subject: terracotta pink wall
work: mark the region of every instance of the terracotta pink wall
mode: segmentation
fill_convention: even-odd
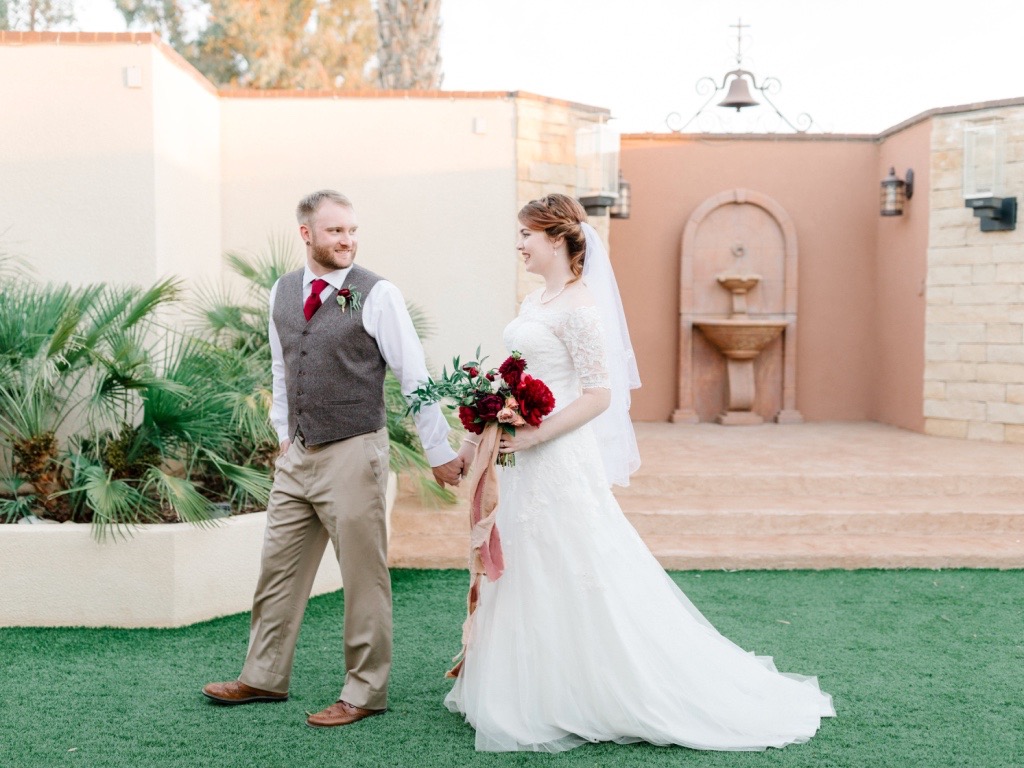
[[[881,181],[892,165],[901,179],[910,167],[914,172],[914,196],[907,203],[902,217],[877,217],[874,360],[875,379],[870,414],[870,419],[918,431],[924,430],[923,389],[925,358],[926,284],[929,223],[930,160],[932,120],[924,120],[884,139],[880,144],[876,176]]]
[[[716,137],[686,135],[627,135],[622,138],[621,168],[633,187],[632,218],[611,221],[611,251],[636,348],[643,388],[634,394],[632,414],[636,420],[659,421],[667,419],[676,406],[681,236],[689,215],[707,198],[734,187],[754,190],[774,198],[792,218],[797,232],[799,272],[797,406],[806,420],[884,420],[918,429],[921,407],[921,373],[900,368],[905,357],[923,358],[923,308],[904,300],[917,274],[911,266],[918,258],[923,266],[926,247],[916,239],[917,226],[909,221],[879,223],[880,145],[875,137],[820,136]],[[899,165],[910,148],[927,154],[927,135],[909,131],[882,144],[883,149],[897,153]],[[881,378],[898,375],[895,391],[882,393]],[[914,251],[904,264],[892,260],[895,252]],[[910,325],[914,332],[896,337],[891,331]],[[885,238],[885,255],[879,251],[879,238]],[[879,292],[879,275],[887,285],[884,293]],[[906,317],[916,311],[921,316],[912,323]],[[920,205],[921,219],[926,219],[926,205]]]

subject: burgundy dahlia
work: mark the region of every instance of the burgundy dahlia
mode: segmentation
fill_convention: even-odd
[[[475,409],[469,406],[460,406],[458,412],[460,421],[466,430],[475,434],[482,434],[484,425],[475,421],[479,414]]]
[[[535,427],[539,426],[543,417],[550,413],[555,405],[555,399],[551,391],[544,382],[527,374],[521,378],[516,394],[519,404],[520,414],[527,423]]]
[[[493,421],[497,419],[497,415],[505,403],[499,394],[484,394],[476,403],[475,406],[479,417],[485,422]]]
[[[513,354],[506,359],[501,365],[498,370],[510,388],[514,391],[518,388],[520,379],[526,367],[526,361],[517,354]]]

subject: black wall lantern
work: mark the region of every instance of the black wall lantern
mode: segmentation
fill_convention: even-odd
[[[621,170],[619,170],[618,177],[618,197],[615,203],[613,203],[609,209],[609,214],[611,218],[627,219],[630,218],[631,206],[631,184],[625,180]]]
[[[899,216],[903,215],[906,200],[912,199],[914,186],[914,176],[912,168],[907,170],[905,180],[898,179],[894,167],[890,167],[888,176],[881,181],[880,192],[880,215],[885,216]]]

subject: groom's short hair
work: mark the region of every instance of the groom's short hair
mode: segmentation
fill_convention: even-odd
[[[310,225],[318,208],[325,200],[329,200],[349,209],[353,208],[351,201],[345,196],[335,190],[323,189],[310,194],[301,199],[296,210],[297,219],[299,224]]]

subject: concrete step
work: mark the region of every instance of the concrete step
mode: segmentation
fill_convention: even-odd
[[[687,473],[679,471],[657,475],[639,473],[632,478],[630,486],[615,491],[620,498],[636,496],[662,496],[673,497],[696,496],[869,496],[885,497],[924,496],[1016,495],[1024,498],[1024,473],[988,473],[984,474],[907,472],[761,472],[752,470],[722,473],[704,472]]]
[[[918,568],[1024,568],[1024,536],[1008,537],[1004,535],[950,536],[933,535],[909,536],[847,534],[827,536],[814,535],[770,536],[694,536],[685,538],[650,535],[642,537],[663,566],[669,569],[795,569]]]
[[[726,535],[670,536],[646,534],[641,536],[664,568],[682,570],[753,569],[958,568],[1024,568],[1024,536],[1010,537],[1003,535],[949,536],[933,535],[905,536],[881,535],[776,535],[744,536]],[[448,535],[400,536],[392,541],[390,559],[393,568],[466,568],[468,561],[468,540]]]
[[[1024,534],[1024,509],[1020,497],[1000,496],[947,497],[792,497],[786,498],[730,497],[686,497],[679,499],[628,497],[619,500],[624,513],[640,534],[679,535],[740,535],[783,534],[796,535],[873,534],[917,535]]]
[[[690,497],[683,499],[632,497],[619,500],[624,512],[664,567],[681,569],[808,568],[977,567],[1024,568],[1024,517],[1019,498],[988,495],[973,497],[947,497],[923,496],[888,499],[833,497],[766,498],[760,497]],[[426,568],[465,568],[468,561],[468,510],[464,501],[453,507],[435,509],[421,506],[415,498],[401,497],[393,512],[394,533],[389,550],[393,567]]]
[[[815,496],[780,498],[726,496],[669,498],[661,497],[627,497],[617,499],[623,511],[640,534],[662,535],[825,534],[892,534],[915,535],[1024,534],[1024,501],[1020,497],[987,495],[951,497],[922,496],[912,497],[825,497]],[[399,503],[392,514],[393,525],[404,535],[460,535],[468,526],[468,511],[465,503],[442,509],[425,509],[410,503]]]
[[[616,497],[626,515],[664,567],[684,569],[802,568],[1024,567],[1024,446],[930,437],[877,424],[835,423],[727,429],[713,425],[637,424],[643,464],[627,489],[616,489]],[[400,497],[394,511],[390,558],[395,567],[465,568],[468,561],[468,512],[463,487],[456,507],[427,508],[409,494]]]

